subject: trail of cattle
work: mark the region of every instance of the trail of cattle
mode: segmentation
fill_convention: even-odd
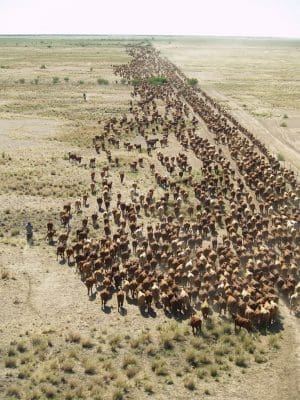
[[[100,134],[92,139],[96,154],[90,158],[91,186],[79,201],[65,204],[60,215],[65,231],[58,235],[52,221],[47,224],[47,239],[50,243],[57,237],[57,259],[76,265],[76,270],[85,284],[89,296],[94,297],[99,293],[103,310],[107,310],[112,296],[116,295],[119,313],[126,307],[125,300],[138,305],[142,315],[155,313],[157,308],[162,308],[167,315],[178,319],[189,318],[195,335],[200,332],[203,321],[214,312],[232,317],[236,329],[259,330],[265,331],[278,323],[279,315],[278,297],[290,302],[291,312],[297,313],[300,299],[299,269],[300,255],[300,238],[299,187],[293,171],[283,168],[262,143],[202,90],[192,88],[181,71],[150,46],[139,45],[127,47],[127,53],[133,58],[128,64],[114,67],[115,73],[134,85],[128,113],[119,119],[113,117],[106,121],[99,121]],[[74,231],[73,221],[94,204],[95,208],[89,218],[85,214],[76,228],[76,240],[71,242],[71,235]],[[115,190],[113,176],[123,185],[124,179],[132,182],[129,192]],[[129,172],[125,172],[119,156],[121,148],[129,153]],[[152,181],[151,187],[140,187],[135,180],[142,172]],[[69,162],[80,166],[82,155],[70,151]],[[97,229],[96,239],[90,236],[91,228]],[[165,77],[164,82],[153,82],[154,77]]]

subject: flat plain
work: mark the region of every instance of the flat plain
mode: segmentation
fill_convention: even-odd
[[[125,303],[125,314],[118,313],[115,298],[108,314],[102,311],[99,297],[88,298],[85,287],[71,266],[56,261],[55,247],[45,241],[47,220],[51,219],[60,231],[65,230],[60,226],[59,213],[65,203],[80,199],[90,186],[89,158],[96,156],[91,139],[100,132],[105,120],[113,116],[120,117],[128,112],[132,88],[113,73],[113,65],[123,64],[131,60],[125,51],[126,44],[139,42],[150,38],[83,37],[42,37],[0,37],[0,302],[0,398],[41,399],[47,398],[66,399],[197,399],[207,398],[236,400],[240,399],[291,400],[299,398],[300,329],[298,321],[281,301],[281,319],[285,328],[265,335],[241,333],[234,335],[231,319],[222,321],[216,315],[204,329],[202,337],[193,337],[187,320],[179,321],[168,319],[160,309],[155,316],[142,317],[136,305]],[[281,162],[298,172],[300,168],[300,79],[300,42],[254,39],[232,39],[155,37],[151,41],[153,46],[180,68],[187,76],[198,79],[199,86],[218,101],[261,140],[265,143]],[[128,164],[137,156],[121,148],[115,152],[126,174],[125,183],[121,184],[117,172],[110,173],[115,193],[120,192],[129,197],[133,181],[142,189],[153,186],[152,176],[143,171],[132,175]],[[72,218],[72,228],[80,225],[82,216],[90,216],[96,205],[95,197],[89,196],[90,207]],[[29,219],[34,227],[34,246],[29,246],[26,242],[24,226]],[[68,162],[68,152],[80,153],[84,159],[80,167]],[[97,159],[97,167],[106,166],[106,158],[101,154]],[[178,144],[171,140],[169,151],[170,157]],[[97,237],[99,231],[91,229],[91,237]],[[121,133],[121,143],[129,138]],[[151,162],[143,152],[146,163]]]

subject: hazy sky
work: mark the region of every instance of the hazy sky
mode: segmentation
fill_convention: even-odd
[[[34,0],[0,0],[0,34],[36,34],[40,33],[51,34],[132,34],[198,35],[214,35],[300,37],[300,0],[156,0]]]

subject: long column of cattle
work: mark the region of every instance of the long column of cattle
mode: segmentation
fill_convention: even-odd
[[[279,163],[256,138],[200,89],[194,89],[187,84],[187,79],[179,69],[161,56],[153,47],[140,45],[126,48],[132,59],[128,64],[114,67],[116,74],[134,84],[128,114],[119,119],[113,117],[104,123],[104,133],[95,137],[93,143],[98,154],[105,153],[109,164],[101,170],[101,195],[97,199],[97,208],[104,222],[103,235],[99,240],[89,240],[88,220],[84,218],[75,243],[67,245],[68,233],[58,248],[58,257],[66,251],[69,258],[73,255],[80,275],[91,294],[94,284],[98,287],[103,306],[110,300],[113,293],[117,293],[118,309],[123,305],[125,297],[137,298],[137,303],[144,312],[151,312],[152,308],[160,304],[166,312],[178,316],[200,310],[205,318],[212,310],[233,315],[236,322],[247,328],[270,326],[278,318],[278,301],[280,294],[286,299],[292,299],[292,306],[296,306],[300,296],[299,278],[300,244],[299,225],[299,190],[293,172],[282,168]],[[109,173],[112,167],[118,168],[121,182],[124,178],[124,170],[114,152],[119,151],[120,139],[124,133],[129,138],[122,144],[132,154],[136,154],[136,161],[130,162],[130,169],[134,174],[141,168],[149,168],[149,175],[153,181],[153,187],[140,189],[134,183],[127,199],[122,193],[115,193]],[[91,191],[95,191],[95,159],[91,159]],[[157,76],[167,78],[157,85],[153,83]],[[93,225],[97,224],[98,212],[94,212]],[[145,147],[148,154],[146,159],[140,154]],[[204,134],[203,125],[210,134]]]

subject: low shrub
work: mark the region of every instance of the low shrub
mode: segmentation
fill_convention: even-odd
[[[91,338],[87,337],[86,337],[82,339],[81,343],[82,347],[86,349],[90,349],[94,347],[95,345],[95,343],[93,342]]]
[[[188,377],[186,377],[184,381],[184,387],[191,391],[195,390],[196,388],[196,384],[194,378],[195,377],[190,376]]]
[[[94,359],[89,359],[85,361],[84,366],[84,372],[89,375],[95,375],[97,372],[97,364]]]
[[[139,371],[139,369],[137,365],[131,365],[127,368],[126,372],[126,376],[130,379],[132,379]]]
[[[189,78],[187,81],[187,82],[190,86],[194,87],[198,84],[198,80],[195,78]]]
[[[238,366],[242,368],[246,368],[250,365],[248,365],[248,361],[244,355],[239,355],[237,356],[236,356],[235,360],[235,364]]]
[[[159,86],[163,85],[167,83],[167,78],[162,76],[156,76],[148,78],[148,83],[155,86]]]
[[[67,359],[62,363],[61,368],[62,370],[67,373],[71,373],[75,371],[73,371],[75,365],[74,361],[69,359]]]
[[[17,385],[13,385],[9,387],[6,392],[7,396],[12,397],[19,398],[19,400],[22,396],[22,393],[20,389]]]
[[[154,393],[154,388],[152,384],[148,382],[144,385],[144,391],[149,395],[155,394]]]
[[[152,371],[156,373],[156,375],[161,376],[166,376],[168,375],[168,371],[166,365],[166,363],[162,360],[154,360],[151,366]]]
[[[172,350],[174,348],[173,337],[172,333],[165,332],[161,334],[160,342],[164,349],[167,350]]]
[[[22,353],[26,352],[28,349],[28,348],[25,342],[19,342],[17,345],[17,350]]]
[[[196,367],[199,365],[198,355],[196,351],[193,350],[189,350],[186,354],[186,360],[191,366]]]
[[[7,359],[6,357],[4,364],[6,368],[17,368],[17,359],[14,357],[8,357]]]
[[[215,366],[211,366],[209,370],[210,375],[213,377],[217,377],[218,375],[218,370]]]
[[[101,85],[108,85],[109,83],[109,81],[103,78],[98,78],[97,81],[98,84]]]
[[[254,358],[255,362],[261,364],[259,363],[263,363],[267,362],[267,358],[260,354],[255,354]]]
[[[284,156],[280,153],[278,153],[277,156],[277,160],[280,161],[285,161],[285,160]]]
[[[123,359],[122,366],[122,368],[127,369],[128,366],[132,365],[136,365],[137,363],[137,359],[134,357],[130,355],[125,355]]]
[[[80,343],[81,339],[81,336],[79,332],[72,331],[74,332],[70,332],[67,337],[66,340],[71,342],[72,343]]]

